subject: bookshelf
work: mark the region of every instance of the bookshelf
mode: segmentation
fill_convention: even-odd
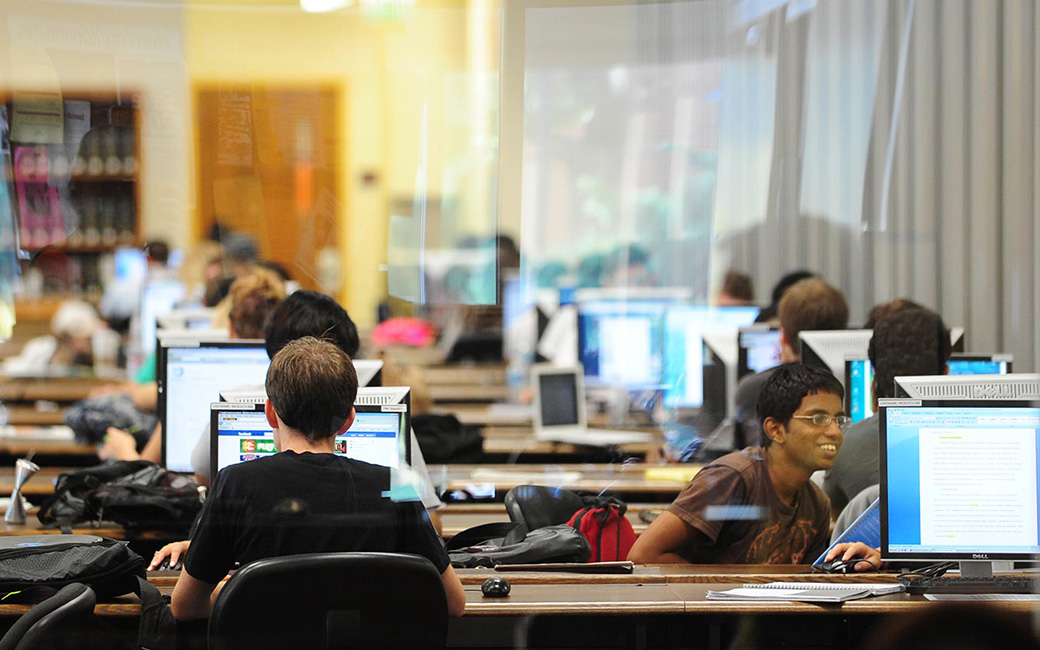
[[[51,303],[70,296],[98,300],[116,248],[139,245],[140,168],[139,103],[135,94],[7,92],[0,108],[0,144],[8,172],[5,177],[20,248],[29,255],[22,262],[22,290],[19,302]]]

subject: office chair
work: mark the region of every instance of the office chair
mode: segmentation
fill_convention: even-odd
[[[532,485],[521,485],[513,488],[506,495],[504,500],[508,515],[511,521],[525,525],[527,530],[533,530],[546,526],[565,524],[575,512],[585,506],[583,499],[577,493],[561,488]]]
[[[89,587],[80,583],[71,583],[62,588],[54,595],[39,603],[18,619],[0,640],[0,650],[41,650],[59,647],[70,647],[85,646],[86,639],[80,637],[78,643],[70,644],[77,635],[69,631],[82,629],[71,625],[74,620],[93,615],[96,599],[94,591]]]
[[[361,552],[293,555],[260,560],[243,567],[227,583],[214,604],[208,628],[209,648],[214,649],[247,648],[251,650],[285,648],[336,650],[379,648],[444,648],[448,623],[447,601],[441,577],[429,560],[413,555]]]

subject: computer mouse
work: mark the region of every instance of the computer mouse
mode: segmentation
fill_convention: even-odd
[[[840,573],[844,574],[853,572],[856,564],[864,560],[861,558],[854,558],[847,561],[844,561],[839,558],[836,558],[828,562],[825,562],[819,566],[820,570],[829,573]]]
[[[497,577],[492,577],[484,581],[481,587],[482,594],[487,597],[504,597],[508,596],[511,590],[511,585],[505,578]]]
[[[157,568],[157,570],[162,571],[177,571],[181,570],[182,566],[182,562],[180,561],[173,565],[170,564],[168,556]]]

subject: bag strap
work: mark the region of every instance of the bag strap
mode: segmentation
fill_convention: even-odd
[[[141,611],[137,642],[139,648],[143,650],[176,650],[176,622],[168,605],[156,587],[137,575],[137,586],[135,590],[141,601]]]

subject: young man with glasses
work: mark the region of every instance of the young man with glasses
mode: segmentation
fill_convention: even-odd
[[[811,562],[825,550],[829,542],[830,504],[823,491],[809,479],[815,471],[831,468],[843,441],[842,429],[850,420],[844,413],[842,384],[823,368],[797,363],[779,367],[765,384],[756,404],[764,434],[764,447],[750,447],[723,457],[703,469],[638,539],[628,558],[640,564],[682,563],[705,564],[778,564]]]

